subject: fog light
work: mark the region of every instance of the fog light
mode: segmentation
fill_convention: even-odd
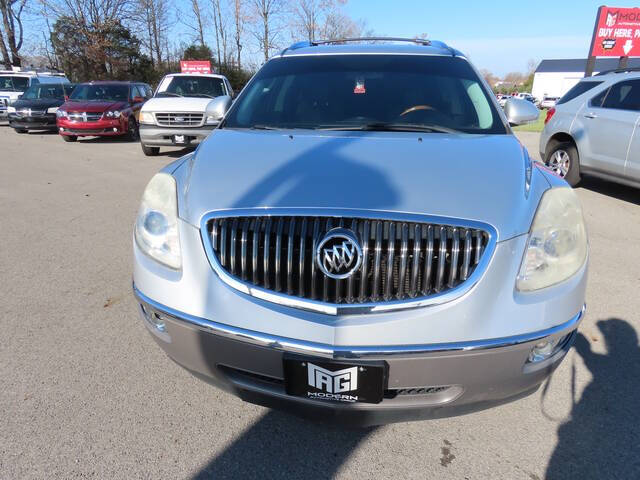
[[[571,334],[568,334],[561,337],[549,338],[542,340],[535,344],[530,353],[528,358],[528,362],[535,363],[543,361],[551,357],[563,348],[568,338]]]
[[[117,127],[113,127],[113,132],[118,132],[118,128]]]
[[[166,332],[166,326],[164,322],[160,316],[155,312],[151,311],[141,304],[141,308],[146,320],[158,331],[163,333]]]

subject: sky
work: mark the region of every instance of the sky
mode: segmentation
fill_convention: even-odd
[[[512,71],[525,72],[530,58],[537,61],[554,58],[587,58],[598,6],[605,4],[602,0],[510,1],[503,0],[479,1],[385,0],[349,0],[344,9],[352,18],[366,21],[366,27],[381,35],[409,37],[426,33],[428,38],[441,40],[465,53],[478,68],[484,68],[501,77]],[[639,7],[640,3],[625,2],[607,4],[619,7]]]

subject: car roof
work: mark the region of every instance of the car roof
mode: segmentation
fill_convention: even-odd
[[[367,37],[359,39],[347,39],[331,41],[309,42],[298,42],[285,49],[275,58],[301,56],[324,55],[365,54],[416,55],[447,56],[466,57],[461,52],[452,48],[443,42],[434,40],[416,39],[403,39],[379,37]]]
[[[126,85],[126,86],[138,84],[144,84],[144,82],[128,81],[91,81],[89,82],[84,82],[78,85],[84,84],[97,85]]]
[[[203,77],[218,78],[222,79],[227,78],[223,75],[219,74],[208,73],[210,74],[202,73],[173,73],[171,74],[167,74],[166,77],[175,77],[179,76],[190,77]]]

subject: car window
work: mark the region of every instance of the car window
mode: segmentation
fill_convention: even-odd
[[[603,108],[640,111],[640,79],[638,80],[631,80],[620,82],[610,87],[608,93],[605,97],[602,106]]]
[[[568,92],[557,101],[558,105],[568,102],[588,91],[603,83],[602,81],[582,81],[573,86]]]
[[[159,87],[156,96],[176,96],[193,97],[214,98],[218,96],[225,95],[225,92],[222,79],[214,77],[207,77],[192,75],[181,75],[172,77],[166,77]]]
[[[442,57],[399,55],[327,55],[278,58],[269,62],[259,71],[229,112],[224,125],[230,128],[247,128],[264,125],[279,128],[355,128],[373,124],[398,124],[419,126],[435,126],[470,133],[507,133],[505,127],[480,79],[466,60],[455,57]]]
[[[29,86],[29,77],[21,77],[9,75],[0,75],[0,90],[11,91],[22,91],[26,90]]]
[[[606,88],[590,100],[589,105],[592,107],[601,107],[606,96],[609,91],[609,88]]]
[[[63,87],[61,84],[37,84],[39,85],[34,85],[25,91],[21,98],[29,100],[40,99],[64,99],[64,95],[65,95]]]
[[[71,100],[78,101],[94,101],[98,102],[105,101],[121,101],[126,102],[129,97],[129,87],[126,85],[102,84],[81,84],[76,87],[70,97]]]

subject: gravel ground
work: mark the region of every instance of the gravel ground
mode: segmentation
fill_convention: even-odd
[[[587,294],[588,312],[578,342],[548,383],[531,397],[498,408],[456,418],[392,425],[364,430],[345,430],[313,423],[246,403],[200,382],[169,360],[153,342],[136,315],[131,292],[131,228],[143,188],[153,173],[181,153],[145,159],[138,144],[108,140],[86,140],[67,145],[57,135],[19,134],[0,126],[0,381],[0,479],[42,478],[386,478],[497,479],[640,478],[640,423],[637,419],[640,394],[640,351],[638,345],[640,299],[640,191],[590,179],[577,191],[584,205],[591,241],[590,283]],[[518,133],[533,155],[537,158],[537,133]]]

